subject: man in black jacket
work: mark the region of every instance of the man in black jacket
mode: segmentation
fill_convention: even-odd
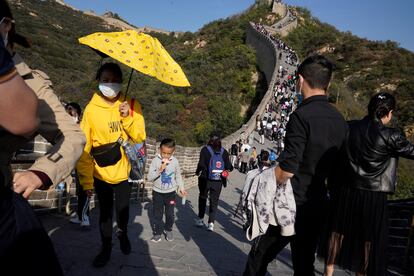
[[[245,275],[265,275],[268,263],[272,261],[283,248],[290,242],[291,246],[294,275],[314,275],[314,265],[315,255],[318,239],[326,217],[327,191],[325,182],[329,174],[335,165],[338,152],[344,141],[347,129],[347,125],[342,115],[328,101],[326,93],[331,79],[333,65],[323,56],[316,55],[308,58],[299,66],[298,73],[297,86],[305,99],[295,112],[290,115],[290,119],[286,130],[285,147],[279,159],[279,166],[275,167],[275,172],[277,185],[285,185],[289,178],[291,181],[297,206],[295,229],[296,235],[291,238],[281,236],[279,226],[269,225],[268,231],[264,235],[257,238],[249,254]]]
[[[228,152],[221,145],[221,141],[219,135],[213,135],[210,139],[207,145],[203,147],[200,153],[200,157],[197,168],[196,173],[199,177],[199,211],[198,218],[196,221],[196,225],[200,227],[205,226],[203,219],[206,211],[206,203],[208,195],[210,192],[209,217],[208,224],[207,226],[209,231],[213,231],[214,227],[215,216],[217,211],[218,203],[222,187],[227,185],[227,179],[228,171],[232,171],[233,167],[230,161]],[[217,156],[214,165],[212,154]]]

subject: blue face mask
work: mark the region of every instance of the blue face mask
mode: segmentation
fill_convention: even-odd
[[[99,85],[99,89],[104,96],[110,99],[116,98],[120,92],[122,87],[122,84],[120,83],[100,83]]]

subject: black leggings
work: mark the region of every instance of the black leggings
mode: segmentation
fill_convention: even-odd
[[[199,179],[199,192],[200,190],[199,199],[199,212],[198,216],[201,220],[204,217],[206,209],[206,205],[208,194],[209,192],[210,194],[209,218],[208,222],[214,222],[217,211],[219,198],[222,188],[222,181],[214,181],[202,179]]]
[[[115,200],[116,218],[117,222],[118,230],[126,233],[129,217],[129,205],[131,190],[131,184],[126,180],[118,184],[110,184],[96,178],[94,178],[95,189],[98,199],[100,212],[99,223],[102,242],[110,242],[112,239],[112,225],[114,193],[115,195]]]

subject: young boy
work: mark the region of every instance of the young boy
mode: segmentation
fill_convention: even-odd
[[[182,196],[187,196],[181,176],[180,167],[178,161],[173,155],[175,150],[175,141],[168,138],[161,141],[160,148],[160,153],[152,160],[148,174],[147,180],[153,182],[153,210],[155,222],[155,234],[150,241],[157,242],[161,241],[161,235],[164,234],[167,241],[173,241],[173,236],[172,229],[174,222],[174,215],[175,195],[177,191]],[[162,221],[165,208],[166,220],[165,225]]]

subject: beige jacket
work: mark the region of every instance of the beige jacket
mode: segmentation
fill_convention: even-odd
[[[14,57],[15,67],[28,86],[33,89],[39,100],[38,115],[40,119],[40,123],[37,132],[53,145],[46,155],[36,160],[34,164],[30,167],[30,170],[36,170],[45,173],[55,185],[64,180],[70,175],[83,151],[86,140],[84,134],[80,128],[66,112],[63,106],[53,91],[51,82],[49,78],[44,72],[30,69],[28,65],[24,63],[21,57],[17,53]]]

